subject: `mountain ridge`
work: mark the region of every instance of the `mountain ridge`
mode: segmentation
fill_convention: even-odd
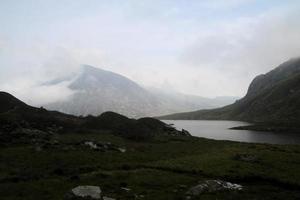
[[[117,113],[111,112],[106,112],[96,117],[92,116],[84,117],[79,117],[55,111],[48,111],[42,107],[40,108],[33,107],[26,104],[8,93],[0,91],[0,144],[2,139],[10,141],[23,138],[17,138],[15,134],[21,132],[27,136],[37,131],[39,132],[38,138],[44,135],[40,132],[55,133],[59,133],[78,132],[87,130],[90,131],[101,131],[105,130],[125,138],[138,140],[151,138],[157,135],[181,135],[190,136],[187,132],[177,130],[154,118],[150,118],[132,119]]]
[[[300,58],[295,58],[283,63],[268,73],[260,75],[253,79],[253,80],[249,86],[247,93],[243,98],[230,105],[219,108],[208,110],[200,110],[192,112],[178,113],[170,115],[158,117],[160,119],[204,119],[239,120],[260,123],[270,122],[275,123],[296,124],[300,124]]]
[[[81,73],[72,79],[69,75],[68,78],[52,81],[52,83],[57,84],[64,81],[70,81],[68,88],[74,92],[70,98],[64,101],[59,101],[44,105],[45,108],[79,116],[80,115],[84,116],[91,115],[96,116],[104,112],[109,111],[120,113],[127,116],[137,118],[150,116],[154,116],[187,110],[192,110],[205,107],[210,108],[216,107],[220,105],[224,105],[233,100],[233,98],[223,99],[209,99],[201,97],[181,94],[173,94],[155,90],[151,90],[143,87],[126,77],[116,73],[98,68],[88,65],[84,65]]]

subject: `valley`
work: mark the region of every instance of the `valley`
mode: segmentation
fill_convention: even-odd
[[[193,137],[185,130],[178,130],[156,119],[151,118],[131,119],[113,112],[107,112],[98,116],[78,117],[29,106],[7,93],[1,91],[0,98],[1,105],[0,122],[0,189],[1,199],[7,200],[36,199],[74,199],[70,192],[74,188],[81,189],[90,185],[98,192],[95,199],[160,199],[255,199],[298,199],[300,195],[300,162],[300,156],[299,145],[279,145],[222,141]]]

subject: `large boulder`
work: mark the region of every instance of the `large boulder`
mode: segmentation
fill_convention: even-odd
[[[102,192],[99,186],[78,186],[74,188],[66,195],[66,199],[83,200],[94,200],[101,199],[101,192]]]

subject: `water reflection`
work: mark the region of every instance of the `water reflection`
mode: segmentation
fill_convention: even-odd
[[[234,130],[228,129],[232,127],[250,125],[246,122],[234,121],[229,121],[207,120],[162,120],[166,123],[170,124],[174,124],[175,127],[179,129],[185,129],[189,131],[193,136],[203,137],[212,139],[223,140],[239,141],[244,142],[259,143],[282,144],[300,144],[300,134],[284,133],[280,133],[264,132],[244,130]]]

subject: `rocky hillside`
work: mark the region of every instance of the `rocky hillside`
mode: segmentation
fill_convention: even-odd
[[[257,76],[250,85],[246,96],[232,104],[221,108],[206,110],[201,110],[193,112],[181,113],[160,117],[162,119],[213,119],[236,120],[242,120],[256,122],[266,122],[290,124],[300,124],[300,58],[296,59],[292,59],[282,64],[273,70],[265,74]]]
[[[170,127],[164,123],[156,119],[151,118],[131,119],[117,113],[109,112],[104,113],[97,117],[90,116],[86,117],[78,117],[54,111],[49,111],[43,108],[38,108],[32,107],[26,104],[9,94],[4,92],[0,92],[0,140],[6,141],[15,140],[19,138],[26,138],[37,132],[42,134],[38,134],[37,137],[50,134],[57,133],[80,132],[86,130],[90,131],[94,130],[97,131],[101,130],[108,131],[126,138],[135,139],[145,139],[160,135],[190,135],[184,131],[178,131],[174,128]]]
[[[147,89],[142,87],[133,81],[119,74],[93,67],[85,64],[78,76],[69,76],[64,79],[59,79],[46,83],[52,85],[59,84],[65,81],[70,82],[68,87],[75,93],[69,99],[52,103],[44,106],[45,108],[79,116],[95,115],[96,116],[104,112],[109,111],[120,113],[127,116],[137,118],[141,117],[162,115],[176,112],[189,111],[204,108],[213,108],[233,102],[235,98],[222,98],[210,99],[197,96],[186,95],[162,91],[155,89]]]

